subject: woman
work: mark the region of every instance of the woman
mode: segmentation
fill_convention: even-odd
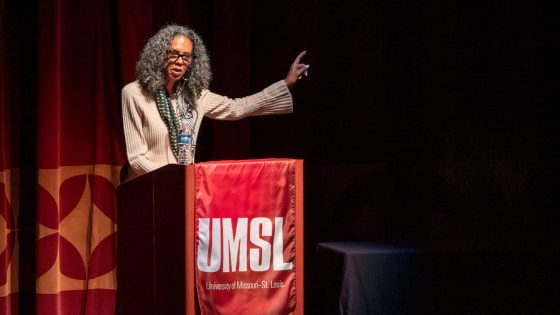
[[[123,122],[128,164],[126,179],[131,179],[171,163],[189,164],[194,162],[197,135],[204,115],[215,119],[234,120],[253,115],[263,115],[291,113],[293,109],[292,97],[289,90],[302,75],[307,75],[308,65],[299,63],[305,52],[299,54],[291,66],[285,79],[278,81],[260,92],[244,98],[232,99],[212,93],[208,89],[212,76],[208,55],[201,39],[191,28],[175,25],[171,25],[163,28],[148,41],[141,54],[136,71],[136,81],[125,86],[122,91],[122,100]]]

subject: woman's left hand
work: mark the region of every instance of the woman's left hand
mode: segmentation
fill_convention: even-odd
[[[284,81],[288,87],[288,88],[292,88],[298,80],[302,78],[303,76],[307,76],[308,74],[309,65],[304,64],[300,62],[301,58],[306,54],[306,51],[303,51],[296,57],[294,61],[291,65],[288,73]]]

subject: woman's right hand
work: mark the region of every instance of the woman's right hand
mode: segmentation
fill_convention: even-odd
[[[291,65],[287,75],[285,79],[284,80],[288,88],[292,88],[298,80],[302,78],[302,76],[307,76],[308,74],[309,65],[304,64],[300,62],[301,58],[306,54],[306,51],[302,51],[295,59],[293,63]]]

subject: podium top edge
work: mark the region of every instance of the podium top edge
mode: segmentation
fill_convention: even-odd
[[[137,183],[142,182],[147,180],[151,180],[151,177],[155,174],[160,174],[163,172],[167,172],[173,169],[175,170],[171,172],[177,172],[177,170],[181,169],[186,171],[188,168],[193,167],[197,165],[219,165],[236,164],[234,165],[243,164],[275,163],[280,162],[294,162],[303,165],[303,159],[283,158],[264,158],[260,159],[255,159],[233,160],[224,160],[210,161],[200,162],[188,165],[176,164],[173,163],[165,165],[159,168],[131,179],[122,182],[118,185],[117,190],[121,189],[121,186],[129,186],[133,183]]]
[[[302,159],[284,158],[264,158],[262,159],[256,159],[234,160],[228,160],[208,161],[196,163],[194,164],[197,165],[202,165],[223,164],[246,164],[257,163],[278,162],[292,162],[303,161]]]

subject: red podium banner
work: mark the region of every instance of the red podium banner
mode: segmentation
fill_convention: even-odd
[[[295,311],[296,305],[296,189],[295,160],[283,160],[275,159],[256,162],[250,161],[229,161],[225,163],[208,162],[195,164],[196,196],[195,203],[195,266],[199,305],[202,314],[287,314]]]

